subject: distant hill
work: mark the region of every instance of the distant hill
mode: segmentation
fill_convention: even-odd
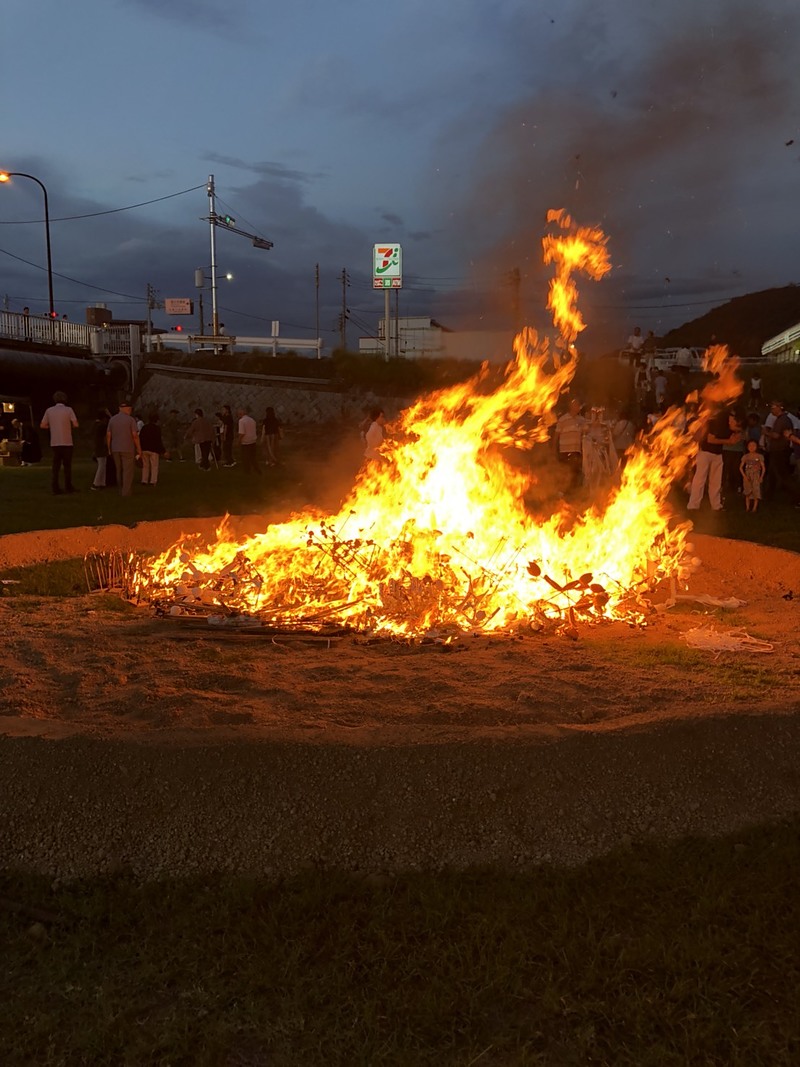
[[[673,347],[683,345],[704,347],[713,342],[727,344],[732,354],[747,358],[757,358],[765,341],[800,321],[800,285],[789,285],[744,295],[712,309],[704,315],[670,331],[659,340],[660,347]]]

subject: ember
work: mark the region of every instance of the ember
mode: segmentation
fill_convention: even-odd
[[[577,227],[565,212],[549,213],[555,232],[544,237],[544,259],[555,267],[548,300],[560,338],[556,347],[527,328],[515,338],[515,354],[498,386],[490,387],[488,370],[471,381],[422,398],[400,416],[380,460],[365,466],[338,514],[327,516],[306,512],[237,544],[221,527],[215,544],[203,548],[187,537],[157,558],[138,562],[130,578],[130,593],[166,612],[256,616],[266,625],[286,628],[343,625],[374,634],[415,636],[459,632],[514,632],[551,627],[574,636],[577,623],[607,619],[642,624],[653,609],[649,599],[661,582],[685,582],[693,567],[686,541],[691,524],[674,521],[666,500],[673,481],[684,473],[697,447],[677,408],[667,412],[633,451],[618,482],[608,487],[606,498],[577,516],[566,503],[545,521],[534,521],[522,501],[537,477],[507,463],[498,444],[524,450],[548,438],[556,402],[572,380],[577,366],[570,347],[585,325],[577,309],[576,271],[600,280],[610,269],[606,238],[600,230]],[[723,347],[708,350],[708,368],[716,376],[698,400],[696,419],[704,420],[739,391],[735,366]]]

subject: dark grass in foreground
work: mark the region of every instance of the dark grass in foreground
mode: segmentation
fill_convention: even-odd
[[[366,880],[315,872],[275,884],[230,877],[139,884],[125,875],[53,888],[42,879],[6,874],[0,881],[0,1002],[3,1006],[0,1057],[4,1065],[361,1065],[384,1064],[579,1065],[788,1065],[800,1062],[798,871],[800,867],[800,820],[719,840],[637,845],[573,871],[430,873]]]

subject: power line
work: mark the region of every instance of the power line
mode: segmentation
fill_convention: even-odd
[[[49,222],[69,221],[90,218],[122,212],[157,203],[205,188],[204,184],[144,202],[113,209],[79,215],[55,218],[51,218]],[[0,225],[21,225],[42,224],[43,220],[0,220]]]
[[[81,286],[93,289],[102,292],[126,298],[129,302],[142,302],[142,296],[134,296],[84,282],[66,275],[53,271],[54,276]],[[4,254],[13,259],[39,270],[45,270],[46,268],[18,256],[4,249],[0,248],[0,253]]]

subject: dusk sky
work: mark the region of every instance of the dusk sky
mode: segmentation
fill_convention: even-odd
[[[326,345],[336,344],[343,267],[350,274],[348,344],[376,330],[384,299],[371,288],[371,245],[387,240],[402,243],[405,279],[399,313],[429,315],[454,328],[511,325],[511,271],[521,271],[522,320],[541,326],[548,274],[540,264],[547,209],[565,207],[580,224],[599,224],[608,235],[614,271],[604,282],[583,284],[587,347],[621,344],[636,324],[660,333],[742,293],[800,281],[798,242],[800,183],[800,6],[796,0],[673,0],[657,7],[637,0],[408,0],[392,5],[368,0],[298,0],[282,5],[255,0],[82,0],[5,0],[0,66],[3,107],[0,169],[35,174],[49,189],[56,310],[83,322],[87,305],[105,301],[117,317],[142,318],[148,282],[164,297],[195,297],[194,270],[210,263],[205,180],[215,174],[219,210],[230,212],[241,228],[275,242],[272,251],[256,250],[244,237],[218,232],[218,269],[236,277],[220,284],[220,316],[230,334],[269,334],[271,320],[280,319],[282,334],[311,337],[315,329],[314,265],[320,263],[320,326]],[[11,310],[47,310],[42,193],[27,179],[0,186],[0,296]],[[178,321],[156,311],[156,325]]]

